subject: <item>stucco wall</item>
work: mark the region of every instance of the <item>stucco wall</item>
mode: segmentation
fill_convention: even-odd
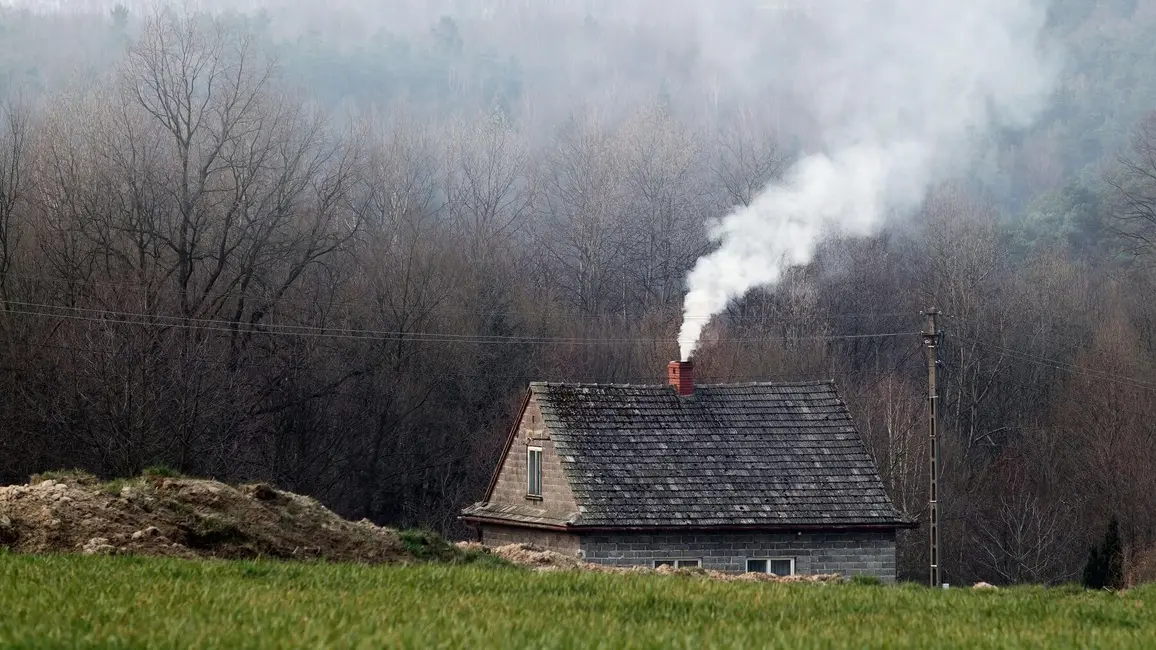
[[[794,557],[796,575],[838,573],[846,577],[857,575],[875,576],[884,581],[894,582],[896,573],[895,532],[803,533],[659,533],[643,534],[623,533],[582,536],[581,547],[587,561],[619,566],[640,565],[651,566],[655,559],[701,559],[702,568],[738,572],[745,571],[747,558]]]

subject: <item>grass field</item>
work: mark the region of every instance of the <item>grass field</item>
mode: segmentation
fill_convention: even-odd
[[[0,648],[160,647],[217,648],[612,648],[730,648],[1063,647],[1138,648],[1156,645],[1156,587],[1121,594],[1086,593],[1078,589],[1021,588],[987,592],[851,585],[791,585],[711,582],[700,578],[593,574],[539,574],[511,568],[431,564],[403,567],[286,564],[255,562],[202,562],[118,557],[0,555]]]

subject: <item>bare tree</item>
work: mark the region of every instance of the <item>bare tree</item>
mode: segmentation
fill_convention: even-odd
[[[546,255],[549,266],[557,269],[550,277],[562,299],[583,314],[594,315],[619,312],[623,304],[622,294],[624,287],[623,266],[626,250],[626,230],[619,160],[615,156],[610,133],[596,122],[574,118],[558,133],[554,148],[548,155],[538,209],[541,228],[537,244]]]
[[[451,129],[452,150],[450,154],[447,187],[448,198],[446,209],[465,241],[469,257],[477,264],[490,263],[487,258],[503,251],[508,243],[517,240],[531,206],[529,157],[526,147],[503,111],[495,110],[488,115],[472,122],[457,121]]]
[[[1102,530],[1111,515],[1119,519],[1127,566],[1135,554],[1156,546],[1156,483],[1149,469],[1156,460],[1156,430],[1147,414],[1154,404],[1154,384],[1149,361],[1136,354],[1138,338],[1135,329],[1119,307],[1109,302],[1101,313],[1102,323],[1087,349],[1078,355],[1072,367],[1080,369],[1069,374],[1054,402],[1051,424],[1064,452],[1062,469],[1069,478],[1068,493],[1082,496],[1087,505],[1086,517],[1092,530]]]
[[[1012,584],[1025,583],[1063,583],[1076,577],[1080,568],[1082,544],[1086,536],[1073,523],[1080,512],[1073,495],[1060,493],[1042,493],[1038,485],[1024,476],[1036,463],[1018,457],[1015,463],[1002,471],[1007,476],[991,485],[990,504],[984,517],[977,518],[972,541],[978,552],[976,559],[981,571],[990,572],[989,580]]]
[[[150,18],[121,71],[117,92],[93,94],[55,114],[45,139],[42,244],[56,274],[70,283],[68,331],[81,340],[94,328],[95,313],[113,314],[100,325],[127,347],[113,359],[134,369],[131,393],[138,404],[149,394],[156,400],[140,407],[159,416],[128,418],[129,424],[110,424],[108,441],[131,430],[135,439],[153,438],[162,428],[170,431],[159,451],[143,444],[127,445],[147,457],[164,457],[188,470],[216,471],[249,463],[234,451],[260,427],[259,419],[243,416],[260,411],[265,381],[252,365],[251,346],[256,338],[268,336],[265,326],[302,288],[303,277],[347,243],[360,226],[349,202],[360,164],[359,151],[331,134],[322,118],[271,89],[272,66],[256,54],[249,40],[212,21],[160,12]],[[101,358],[98,375],[109,381],[120,371]],[[105,402],[111,422],[125,421],[116,402]]]
[[[21,233],[22,225],[17,218],[17,213],[30,190],[31,176],[28,172],[28,138],[29,118],[27,110],[10,100],[0,107],[0,173],[0,297],[6,308],[9,297],[8,273],[11,269]]]
[[[764,122],[748,110],[740,110],[734,118],[721,120],[716,137],[715,149],[716,155],[711,168],[730,205],[749,206],[756,195],[775,179],[779,178],[786,167],[787,160],[774,135],[763,126]]]
[[[434,391],[441,381],[435,368],[443,361],[420,336],[441,330],[464,269],[450,263],[456,249],[450,242],[454,223],[442,217],[439,195],[443,195],[437,172],[439,162],[432,138],[420,126],[405,120],[371,127],[373,146],[366,177],[368,193],[361,218],[365,225],[355,249],[361,271],[348,288],[350,298],[359,301],[355,312],[362,327],[392,332],[389,337],[365,342],[363,356],[357,363],[366,373],[358,391],[358,417],[369,425],[355,445],[352,464],[358,479],[356,510],[371,518],[398,517],[411,477],[405,469],[419,466],[447,443],[423,438],[422,419]]]
[[[1002,309],[1006,286],[999,280],[1004,277],[1007,255],[997,231],[994,212],[971,200],[958,189],[944,188],[934,195],[926,204],[924,227],[927,270],[921,275],[923,303],[938,306],[949,318],[953,337],[944,351],[945,361],[949,364],[951,379],[944,391],[947,398],[943,407],[948,426],[959,436],[965,454],[976,453],[980,447],[992,448],[998,445],[1000,436],[1007,436],[1013,423],[1000,419],[1003,412],[991,406],[998,400],[1009,400],[1012,396],[1001,391],[1001,375],[1008,372],[1012,362],[1002,344],[1008,333],[1010,315]]]
[[[1152,113],[1139,124],[1132,136],[1130,151],[1119,157],[1117,167],[1107,177],[1107,182],[1116,192],[1117,205],[1113,211],[1116,225],[1114,229],[1115,233],[1128,243],[1129,250],[1135,254],[1144,256],[1151,255],[1156,244],[1156,113]]]
[[[708,215],[708,190],[702,170],[700,145],[697,136],[680,123],[660,104],[650,104],[641,110],[621,128],[617,139],[622,149],[622,176],[632,234],[626,239],[627,247],[630,302],[636,311],[643,312],[651,308],[670,310],[680,307],[685,275],[694,262],[707,249],[703,225]]]

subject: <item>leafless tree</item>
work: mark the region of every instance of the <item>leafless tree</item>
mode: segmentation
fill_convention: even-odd
[[[0,298],[7,308],[8,296],[8,278],[24,224],[20,223],[17,214],[28,193],[33,190],[28,186],[32,180],[28,168],[28,146],[29,115],[27,109],[10,100],[0,107],[0,181]]]
[[[490,263],[487,257],[504,251],[508,243],[518,239],[531,205],[531,194],[529,190],[530,160],[526,147],[502,111],[493,111],[488,115],[473,121],[457,121],[450,132],[452,147],[448,160],[450,167],[446,184],[448,196],[446,208],[448,218],[454,222],[465,242],[469,258],[476,264]]]
[[[1031,459],[1017,458],[1018,462],[1002,470],[1004,477],[992,484],[986,516],[977,518],[972,543],[979,552],[976,560],[982,571],[991,573],[990,581],[1012,584],[1023,583],[1062,583],[1077,577],[1083,557],[1081,551],[1086,535],[1071,524],[1079,515],[1078,497],[1070,493],[1044,493],[1036,480],[1030,480],[1025,475],[1037,466]],[[1015,454],[1010,452],[1005,460],[1010,460]],[[1029,452],[1039,454],[1039,448]]]
[[[761,120],[749,110],[742,110],[732,119],[722,120],[716,138],[716,156],[711,168],[731,205],[749,206],[755,196],[774,180],[780,177],[786,166],[786,158],[773,134],[768,131]]]
[[[708,188],[702,173],[701,148],[697,135],[680,123],[659,103],[643,108],[623,126],[617,139],[621,148],[623,189],[632,232],[626,239],[628,262],[626,268],[634,296],[626,308],[641,313],[651,308],[676,309],[680,306],[685,274],[706,248],[703,226],[708,215]]]
[[[1115,198],[1118,205],[1114,211],[1115,223],[1114,231],[1129,244],[1129,250],[1138,255],[1150,255],[1156,242],[1156,112],[1141,122],[1132,136],[1130,150],[1119,157],[1118,166],[1107,175],[1107,182],[1115,191]]]
[[[753,199],[785,172],[789,148],[754,110],[704,115],[625,83],[622,69],[606,103],[569,107],[569,122],[546,124],[569,98],[522,97],[512,110],[443,112],[398,100],[331,117],[289,91],[273,60],[241,23],[162,10],[145,17],[114,75],[43,97],[35,112],[8,105],[0,114],[0,388],[0,480],[21,480],[30,472],[75,465],[112,477],[159,461],[227,479],[259,478],[314,495],[347,515],[463,533],[453,515],[481,495],[527,380],[659,382],[675,351],[686,273],[707,245],[705,222]],[[926,513],[925,370],[918,335],[927,306],[942,308],[943,569],[950,580],[1057,581],[1077,575],[1088,544],[1109,513],[1119,519],[1130,563],[1138,572],[1156,550],[1153,408],[1156,314],[1148,256],[1156,217],[1156,117],[1143,122],[1087,223],[1112,223],[1119,234],[1078,250],[1061,237],[1025,246],[1019,224],[962,185],[937,188],[916,216],[871,238],[824,240],[811,263],[733,302],[708,330],[695,359],[703,381],[834,378],[850,407],[896,505],[915,517]],[[904,577],[922,579],[928,549],[922,530],[901,537]],[[1054,182],[1050,135],[1026,147],[1032,183]],[[480,95],[486,82],[461,76],[472,68],[460,57],[446,87]]]
[[[627,237],[619,160],[615,157],[611,135],[605,127],[589,120],[572,119],[558,134],[553,151],[547,156],[545,177],[541,182],[538,221],[543,229],[536,244],[545,252],[548,264],[556,270],[551,276],[561,299],[586,316],[620,312],[623,302],[622,296],[625,283],[623,268]]]

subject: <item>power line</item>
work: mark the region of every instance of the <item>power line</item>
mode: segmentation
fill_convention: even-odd
[[[983,342],[962,337],[955,337],[960,340],[992,350],[1002,352],[1022,361],[1075,374],[1083,374],[1089,377],[1123,385],[1149,390],[1156,390],[1156,384],[1141,379],[1094,369],[1051,358],[1033,354],[995,344]]]
[[[875,378],[860,390],[851,400],[856,401],[866,395],[881,383],[881,381],[896,372],[911,360],[917,353],[922,352],[922,348],[914,345],[911,350],[899,360],[892,369],[884,372],[879,372]]]
[[[674,343],[673,339],[632,337],[606,338],[468,334],[341,328],[327,328],[318,326],[265,323],[254,325],[223,320],[95,309],[33,303],[11,302],[7,304],[27,308],[23,309],[8,309],[7,313],[38,317],[107,324],[119,324],[157,328],[175,328],[233,333],[241,332],[283,336],[422,342],[573,344],[632,343]],[[882,333],[843,335],[821,335],[801,337],[754,337],[719,339],[720,342],[736,342],[804,341],[809,340],[821,341],[886,338],[913,335],[919,332],[890,332]],[[64,311],[73,313],[54,313],[42,310]]]
[[[455,377],[503,379],[557,383],[585,383],[612,384],[635,383],[649,385],[663,385],[667,382],[662,372],[649,375],[616,375],[609,379],[605,376],[557,376],[557,370],[552,377],[550,372],[534,374],[521,373],[514,374],[457,372],[449,371],[444,375]],[[777,380],[769,379],[767,373],[739,373],[730,372],[697,377],[696,382],[701,385],[747,381],[794,383],[789,380]],[[95,348],[32,342],[28,341],[8,341],[11,345],[98,354],[117,354],[124,349]],[[857,400],[868,392],[887,376],[888,372],[883,372],[871,379],[866,387],[850,399]],[[226,365],[226,361],[199,359],[194,364]],[[909,360],[913,354],[908,354],[893,368],[896,370]]]
[[[545,310],[528,311],[522,310],[480,309],[452,306],[435,306],[418,310],[428,312],[445,312],[476,315],[490,315],[497,314],[533,317],[551,315],[571,320],[575,319],[590,320],[610,320],[622,317],[622,314],[576,314],[556,313]],[[120,288],[131,290],[150,290],[159,292],[161,288],[135,283],[63,278],[51,276],[8,272],[6,277],[60,284]],[[898,312],[826,313],[791,316],[775,315],[769,317],[777,322],[819,319],[849,319],[918,316],[919,312],[904,311]],[[224,291],[212,294],[215,299],[230,297],[258,300],[263,296],[259,294],[235,291]],[[682,320],[711,320],[717,316],[691,316],[681,315]]]
[[[1005,353],[1014,358],[1041,366],[1077,374],[1083,374],[1089,377],[1139,388],[1156,390],[1156,384],[1138,378],[1121,375],[1074,364],[1013,349],[998,345],[961,338],[960,339],[988,349]]]

